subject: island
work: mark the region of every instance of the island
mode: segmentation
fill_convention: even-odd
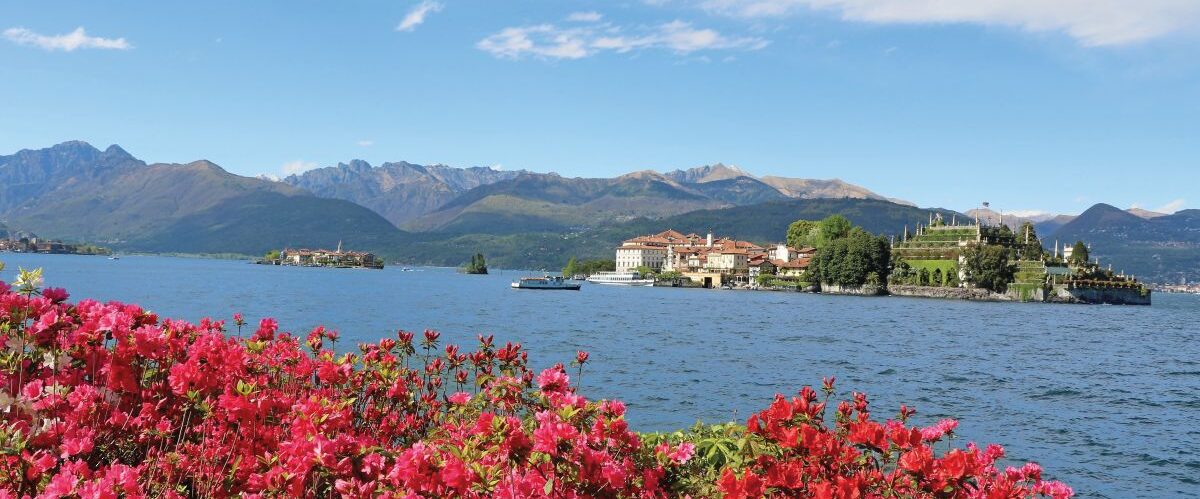
[[[363,252],[343,250],[340,241],[336,250],[315,249],[292,249],[274,250],[266,254],[263,258],[255,263],[270,265],[313,267],[384,269],[384,260],[369,252]]]
[[[1081,240],[1067,246],[1055,240],[1053,251],[1044,248],[1033,225],[1027,222],[1015,230],[1002,222],[992,226],[978,219],[961,224],[956,215],[948,221],[940,214],[930,213],[928,223],[917,224],[913,233],[907,226],[898,237],[872,234],[837,214],[821,220],[797,220],[788,227],[785,242],[769,244],[669,230],[624,240],[615,250],[615,269],[619,272],[637,272],[655,277],[661,285],[715,288],[804,291],[830,294],[885,295],[975,300],[1060,303],[1150,305],[1151,289],[1133,276],[1101,265],[1098,259],[1090,258],[1090,247]],[[563,272],[575,275],[579,266],[569,264]]]
[[[470,263],[461,268],[461,271],[467,274],[474,274],[479,275],[488,274],[488,268],[483,253],[477,253],[472,256]]]

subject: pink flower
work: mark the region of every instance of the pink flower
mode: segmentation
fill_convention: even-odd
[[[547,393],[556,393],[566,391],[569,387],[569,377],[562,369],[549,368],[542,371],[538,378],[538,383],[541,390]]]
[[[456,392],[448,397],[448,401],[453,404],[458,405],[464,405],[468,403],[471,397],[470,393],[462,392]]]

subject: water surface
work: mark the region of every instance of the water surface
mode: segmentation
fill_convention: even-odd
[[[526,273],[508,271],[486,276],[463,276],[447,268],[407,272],[393,266],[381,271],[259,266],[236,261],[130,256],[115,260],[81,256],[0,254],[8,269],[0,273],[0,280],[12,281],[17,266],[45,268],[47,285],[66,287],[74,297],[135,302],[164,316],[195,320],[205,316],[224,318],[241,311],[251,323],[271,315],[287,330],[304,332],[318,324],[339,330],[349,344],[394,335],[397,329],[438,329],[447,340],[472,347],[478,332],[526,345],[537,368],[571,360],[576,350],[589,350],[592,361],[583,374],[584,393],[593,398],[622,398],[629,406],[629,420],[638,430],[670,430],[701,421],[744,420],[750,412],[765,407],[775,393],[793,394],[803,384],[819,384],[822,376],[837,376],[840,389],[869,392],[876,416],[890,415],[902,402],[917,406],[919,424],[945,417],[960,418],[960,439],[1003,444],[1013,460],[1039,460],[1054,478],[1069,482],[1082,497],[1184,497],[1200,495],[1200,348],[1197,344],[1200,296],[1157,294],[1152,307],[1093,306],[962,302],[892,297],[868,298],[765,292],[585,286],[581,292],[512,290],[507,283]]]

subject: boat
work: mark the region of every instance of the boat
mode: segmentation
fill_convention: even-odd
[[[527,277],[511,283],[511,287],[515,289],[565,290],[580,290],[581,284],[559,276],[554,276],[546,275],[542,277]]]
[[[116,255],[113,255],[108,257],[109,260],[119,260],[120,258],[120,257]]]
[[[589,282],[597,284],[634,286],[652,286],[655,281],[651,278],[642,278],[639,273],[635,271],[623,272],[606,272],[599,272],[590,276],[586,280]]]

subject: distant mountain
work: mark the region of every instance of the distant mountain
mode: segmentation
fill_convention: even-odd
[[[468,190],[500,181],[515,178],[524,171],[503,171],[485,167],[457,168],[441,165],[424,166],[405,162],[385,163],[374,168],[365,161],[354,160],[333,167],[321,168],[286,177],[282,182],[307,190],[320,197],[347,200],[374,210],[395,225],[400,226],[428,213],[435,211]]]
[[[1044,236],[1051,234],[1055,232],[1064,225],[1071,222],[1078,217],[1071,215],[1056,215],[1051,217],[1035,221],[1035,228],[1038,234],[1044,239]]]
[[[436,211],[411,222],[403,227],[417,231],[505,234],[524,231],[561,230],[576,227],[593,227],[641,217],[662,217],[700,209],[725,206],[729,204],[682,185],[661,174],[644,170],[612,179],[567,178],[554,174],[524,173],[514,178],[478,187],[464,193]]]
[[[888,200],[868,190],[837,180],[819,180],[766,177],[760,179],[736,167],[718,164],[664,173],[641,171],[614,178],[565,178],[556,174],[521,171],[502,171],[489,168],[457,168],[441,165],[423,166],[405,162],[387,163],[374,167],[364,161],[356,160],[332,167],[317,169],[283,179],[284,183],[310,191],[318,196],[351,201],[374,210],[399,227],[419,231],[483,232],[498,233],[510,232],[509,227],[522,224],[538,229],[554,229],[637,218],[666,216],[697,209],[747,205],[790,199],[847,198]],[[554,192],[568,195],[556,197]]]
[[[20,182],[23,188],[16,196],[9,192],[0,215],[8,226],[51,238],[100,243],[127,250],[166,252],[230,252],[254,254],[283,246],[334,246],[340,239],[351,245],[388,241],[390,245],[402,233],[375,212],[349,202],[322,198],[285,184],[231,174],[206,160],[183,164],[145,164],[114,145],[102,152],[83,142],[68,142],[49,148],[0,157],[0,186]]]
[[[1144,219],[1151,219],[1166,216],[1167,214],[1151,211],[1135,207],[1125,210],[1129,213]]]
[[[747,177],[754,178],[753,176],[741,169],[735,166],[728,166],[721,163],[711,165],[707,165],[686,170],[676,170],[668,172],[663,175],[681,184],[696,184]]]
[[[84,142],[74,141],[63,143],[48,149],[34,150],[22,150],[10,156],[0,156],[0,214],[10,210],[28,201],[42,197],[51,191],[76,184],[86,184],[105,180],[146,165],[115,145],[101,151]]]
[[[766,244],[785,240],[787,226],[798,219],[818,220],[833,214],[841,214],[872,232],[898,236],[906,225],[911,229],[919,222],[927,222],[930,211],[941,214],[948,219],[953,216],[963,218],[963,214],[941,209],[927,210],[881,200],[844,198],[840,199],[785,200],[753,205],[701,210],[656,219],[640,218],[571,231],[481,232],[455,234],[439,233],[412,233],[413,241],[399,249],[397,257],[407,261],[445,265],[458,265],[462,260],[457,256],[467,249],[482,248],[490,261],[503,268],[559,268],[571,257],[612,259],[614,248],[623,240],[638,235],[657,232],[670,228],[686,232],[706,233],[711,230],[715,235],[740,238]]]
[[[1107,204],[1097,204],[1054,232],[1042,236],[1043,243],[1051,244],[1054,239],[1068,245],[1080,239],[1092,246],[1091,255],[1100,258],[1102,265],[1112,264],[1115,270],[1122,270],[1148,280],[1159,282],[1175,282],[1181,277],[1191,280],[1200,280],[1200,210],[1185,210],[1173,214],[1146,219]]]
[[[882,200],[904,205],[915,206],[911,202],[882,196],[862,187],[847,183],[839,179],[823,180],[790,178],[771,176],[766,176],[761,179],[764,183],[775,188],[787,197],[795,199],[838,199],[842,198]]]

